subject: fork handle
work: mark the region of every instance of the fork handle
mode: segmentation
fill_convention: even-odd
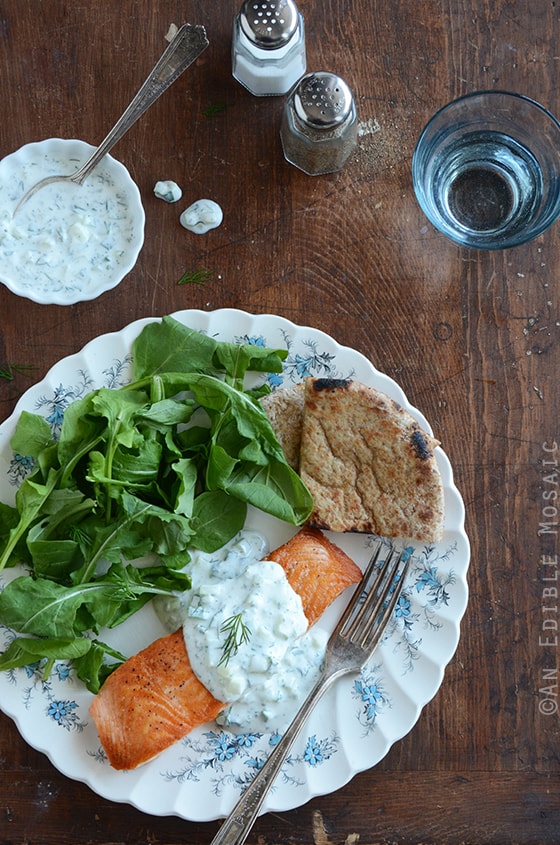
[[[72,181],[81,184],[89,173],[123,136],[139,118],[167,89],[202,52],[208,45],[204,26],[186,24],[181,26],[135,96],[117,122],[82,167],[72,175]]]
[[[258,815],[263,803],[291,748],[312,709],[334,680],[347,670],[341,670],[321,677],[304,702],[284,734],[220,828],[210,845],[243,845]]]

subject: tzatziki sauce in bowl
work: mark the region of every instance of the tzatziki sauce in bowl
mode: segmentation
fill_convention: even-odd
[[[44,186],[13,215],[18,202],[33,185],[46,176],[73,174],[96,149],[83,141],[52,138],[28,144],[0,161],[0,281],[14,293],[42,304],[68,305],[94,298],[118,285],[134,266],[143,244],[145,216],[139,191],[125,166],[109,155],[103,158],[81,186],[65,181]]]

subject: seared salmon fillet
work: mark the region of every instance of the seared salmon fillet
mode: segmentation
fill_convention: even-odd
[[[310,626],[315,623],[333,600],[349,586],[358,583],[362,577],[362,571],[345,552],[329,540],[320,530],[304,526],[294,537],[267,556],[269,560],[275,561],[284,569],[291,587],[301,597],[304,611]]]
[[[96,724],[102,745],[112,766],[116,769],[132,769],[146,762],[186,735],[197,725],[213,720],[224,707],[224,703],[215,699],[195,675],[190,664],[181,628],[175,633],[162,637],[118,667],[107,679],[90,707],[90,712]]]
[[[118,667],[107,679],[90,707],[90,712],[96,724],[102,745],[111,764],[116,769],[132,769],[146,762],[183,737],[196,727],[214,719],[227,704],[213,697],[196,676],[189,661],[182,630],[162,637]],[[289,541],[266,557],[282,566],[293,590],[301,596],[305,614],[311,626],[318,619],[329,604],[347,587],[361,580],[361,570],[344,552],[325,537],[320,530],[304,527]]]

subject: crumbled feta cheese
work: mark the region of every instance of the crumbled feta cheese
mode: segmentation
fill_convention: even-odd
[[[171,180],[166,181],[158,181],[154,187],[154,195],[158,198],[163,200],[169,203],[173,203],[182,198],[182,190],[175,182]]]
[[[188,230],[197,234],[203,234],[220,225],[223,219],[223,213],[221,208],[217,203],[212,200],[206,199],[200,199],[187,208],[180,216],[180,222],[182,226]]]

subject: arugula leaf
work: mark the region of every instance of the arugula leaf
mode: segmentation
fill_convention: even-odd
[[[196,531],[190,541],[193,547],[205,552],[213,552],[219,549],[233,536],[242,529],[246,519],[247,509],[245,502],[237,498],[229,496],[222,490],[202,492],[194,501],[192,523]]]
[[[178,482],[174,500],[174,511],[187,517],[192,516],[198,477],[197,467],[193,458],[184,458],[174,461],[171,465],[171,470],[177,477]]]
[[[217,341],[197,331],[184,326],[172,317],[164,317],[161,321],[147,324],[133,344],[132,351],[135,382],[150,378],[161,373],[202,372],[217,372],[212,361]]]
[[[192,400],[186,400],[182,401],[167,399],[163,399],[154,403],[148,408],[136,415],[140,423],[145,422],[161,429],[164,427],[185,424],[191,419],[194,409],[194,404]]]
[[[91,520],[89,524],[81,527],[92,537],[87,556],[82,567],[72,575],[72,583],[77,584],[84,584],[93,578],[102,561],[117,563],[124,557],[134,559],[147,553],[150,549],[150,543],[137,529],[135,522],[142,510],[147,511],[151,506],[147,503],[142,503],[134,513],[124,513],[117,519],[106,525],[100,520]]]
[[[96,418],[91,412],[95,393],[91,393],[72,403],[65,409],[62,427],[60,433],[57,446],[57,456],[58,464],[62,469],[61,486],[67,486],[80,463],[102,440],[106,427],[106,422],[101,418]]]
[[[6,671],[27,666],[44,659],[53,660],[73,660],[87,654],[91,647],[92,642],[86,638],[36,638],[27,637],[14,639],[6,650],[0,654],[0,671]]]
[[[136,382],[155,374],[196,372],[209,374],[225,373],[228,379],[239,382],[248,370],[260,372],[282,372],[282,362],[288,354],[286,350],[273,350],[254,344],[240,344],[218,341],[198,331],[188,328],[172,317],[163,317],[162,321],[147,324],[133,345],[134,377]]]
[[[255,469],[254,465],[243,462],[238,465],[235,472],[225,484],[224,489],[228,494],[244,501],[291,524],[299,524],[309,517],[311,497],[298,476],[287,464],[279,461],[271,461],[268,466]]]
[[[20,517],[18,509],[4,503],[0,502],[0,546],[5,545],[8,541],[11,531],[15,529],[20,521]]]
[[[38,637],[65,639],[71,634],[76,637],[91,629],[97,633],[101,627],[113,627],[126,619],[154,595],[168,594],[172,590],[184,590],[190,586],[190,579],[183,573],[160,567],[143,570],[131,565],[116,564],[110,567],[106,574],[88,582],[66,587],[46,578],[17,577],[9,583],[0,594],[0,617],[4,624],[23,634],[30,634]]]
[[[188,519],[180,513],[175,513],[157,505],[146,502],[126,492],[122,494],[121,503],[126,517],[139,533],[151,541],[153,552],[164,555],[175,554],[187,549],[193,532],[192,528]]]
[[[10,443],[11,447],[14,451],[26,456],[36,458],[45,448],[54,443],[52,438],[50,426],[44,418],[36,414],[23,410],[20,415],[16,429]]]
[[[90,601],[94,600],[105,589],[102,584],[89,583],[70,588],[64,587],[48,579],[20,576],[9,583],[0,595],[0,617],[4,624],[23,634],[63,639],[70,635],[77,636],[83,631],[78,618],[78,611]],[[113,603],[103,611],[103,620],[112,618],[115,609]],[[107,594],[109,599],[114,595],[114,589],[111,584],[111,595]]]
[[[82,562],[81,548],[78,542],[72,538],[51,540],[46,539],[42,536],[48,523],[43,522],[32,527],[28,533],[26,542],[33,565],[35,574],[62,583],[67,581],[71,572],[79,567]]]
[[[111,672],[126,660],[126,656],[111,648],[101,641],[95,639],[86,641],[91,643],[90,647],[84,654],[73,659],[73,666],[78,677],[92,693],[97,694],[105,680]],[[105,662],[106,657],[110,658],[110,663]]]
[[[41,638],[24,637],[14,639],[6,650],[0,654],[0,671],[8,671],[37,664],[44,663],[42,674],[44,679],[48,678],[54,661],[60,660],[71,661],[78,677],[92,693],[96,694],[107,676],[119,665],[126,660],[126,656],[97,640],[84,637],[80,638]],[[105,664],[106,655],[113,659],[110,665]]]
[[[16,548],[18,543],[39,517],[44,504],[53,490],[58,480],[59,474],[52,469],[45,484],[35,483],[31,478],[25,479],[16,494],[16,504],[20,517],[18,524],[10,530],[0,558],[0,570],[9,565],[14,565],[17,561],[12,558],[12,554]]]
[[[253,344],[220,343],[215,350],[214,361],[219,363],[220,367],[230,376],[230,380],[240,389],[242,388],[242,381],[247,371],[252,370],[256,372],[277,373],[282,372],[282,362],[287,356],[287,350],[272,350]]]

